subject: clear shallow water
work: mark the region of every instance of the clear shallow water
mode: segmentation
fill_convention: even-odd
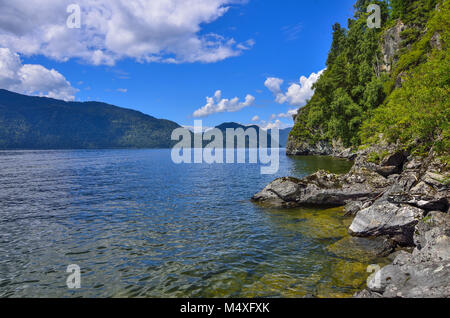
[[[342,217],[341,209],[322,211],[307,209],[283,211],[263,208],[250,202],[249,198],[279,175],[302,177],[321,169],[342,173],[350,168],[350,162],[335,159],[312,157],[290,158],[280,153],[280,171],[274,176],[262,176],[258,165],[176,165],[171,162],[169,150],[122,150],[82,151],[0,151],[0,297],[46,296],[71,297],[300,297],[308,293],[334,297],[350,295],[365,281],[365,266],[373,260],[362,255],[356,258],[330,251],[330,246],[346,236],[349,219]],[[69,264],[78,264],[82,271],[82,288],[75,291],[66,288],[66,269]]]

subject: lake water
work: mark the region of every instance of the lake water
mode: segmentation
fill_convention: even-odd
[[[307,294],[332,297],[349,296],[364,284],[366,267],[372,260],[363,255],[357,259],[329,248],[347,239],[347,227],[351,220],[342,216],[342,210],[295,209],[286,211],[263,208],[250,202],[249,198],[278,176],[302,177],[321,169],[342,173],[348,171],[351,165],[348,161],[315,157],[289,158],[281,149],[278,175],[261,175],[259,165],[245,164],[201,165],[177,165],[172,163],[169,150],[81,150],[77,151],[0,151],[0,297],[276,297],[301,297]],[[68,264],[77,264],[81,269],[81,289],[69,290],[66,285]]]

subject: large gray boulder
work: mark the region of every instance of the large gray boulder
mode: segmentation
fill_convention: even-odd
[[[416,226],[414,240],[417,245],[412,254],[405,252],[399,254],[391,265],[386,266],[376,273],[368,283],[368,291],[360,293],[356,296],[363,297],[371,297],[374,295],[381,295],[384,297],[390,297],[421,298],[450,297],[450,215],[440,212],[432,212]]]
[[[389,236],[400,245],[405,246],[413,245],[413,235],[415,226],[424,215],[424,211],[415,207],[407,205],[396,205],[386,201],[377,202],[368,208],[358,212],[349,229],[349,233],[354,236],[361,237],[366,237]]]
[[[388,180],[373,172],[362,169],[349,175],[340,176],[323,171],[318,172],[310,176],[303,179],[289,178],[280,178],[275,180],[260,192],[256,194],[252,197],[252,201],[266,204],[274,206],[281,206],[290,207],[307,205],[324,206],[343,206],[348,202],[357,200],[364,201],[375,198],[380,195],[384,188],[389,184]]]

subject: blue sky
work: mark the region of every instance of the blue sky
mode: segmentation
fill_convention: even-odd
[[[193,125],[194,118],[193,113],[206,104],[206,97],[212,97],[217,90],[221,90],[221,98],[239,98],[239,102],[244,102],[246,96],[251,95],[255,101],[240,111],[217,113],[201,118],[206,126],[213,126],[229,120],[246,124],[254,123],[263,125],[276,120],[270,116],[298,108],[298,104],[287,100],[282,104],[276,102],[274,94],[265,85],[266,78],[278,78],[284,81],[281,87],[282,93],[286,92],[290,85],[299,82],[300,75],[307,77],[324,69],[328,51],[331,43],[331,26],[336,22],[346,25],[347,19],[352,17],[354,0],[333,1],[329,0],[294,1],[250,0],[245,3],[226,4],[229,9],[218,17],[199,23],[196,36],[201,37],[210,34],[233,40],[238,44],[243,43],[246,47],[235,56],[224,58],[212,63],[183,61],[176,64],[161,62],[150,62],[126,55],[118,59],[113,63],[96,63],[65,53],[66,57],[55,57],[31,48],[23,49],[5,35],[15,32],[0,18],[0,47],[5,47],[20,56],[22,64],[40,65],[49,70],[54,69],[64,77],[72,87],[79,90],[74,94],[76,101],[96,100],[110,103],[118,106],[135,109],[156,117],[170,119],[182,125]],[[292,118],[277,118],[283,126],[292,124]]]

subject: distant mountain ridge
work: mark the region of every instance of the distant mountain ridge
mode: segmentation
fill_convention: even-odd
[[[261,128],[262,127],[260,127],[256,125],[248,125],[248,126],[240,124],[233,122],[227,122],[215,127],[225,133],[228,128],[234,129],[238,129],[241,128],[245,130],[249,128],[254,128],[256,131],[258,135]],[[292,127],[284,129],[279,129],[279,147],[282,148],[286,147],[288,141],[289,135],[292,129]],[[271,142],[269,140],[268,144],[269,148],[271,146]],[[258,141],[258,146],[259,144],[259,139]],[[246,146],[248,147],[248,142]],[[270,132],[269,130],[269,134],[270,136]]]
[[[155,118],[137,111],[98,102],[69,102],[48,98],[23,95],[0,89],[0,149],[95,149],[118,148],[171,148],[176,142],[171,140],[171,135],[173,130],[180,127],[177,123],[167,120]]]
[[[179,141],[171,141],[172,131],[182,127],[173,121],[155,118],[137,111],[99,102],[70,102],[49,98],[23,95],[2,89],[0,89],[0,150],[13,149],[88,149],[171,148]],[[254,128],[259,135],[260,127],[255,125],[247,126],[236,123],[224,123],[216,127],[225,133],[227,128],[242,129]],[[280,130],[280,147],[282,148],[286,146],[291,128]],[[271,146],[270,140],[267,146]]]

